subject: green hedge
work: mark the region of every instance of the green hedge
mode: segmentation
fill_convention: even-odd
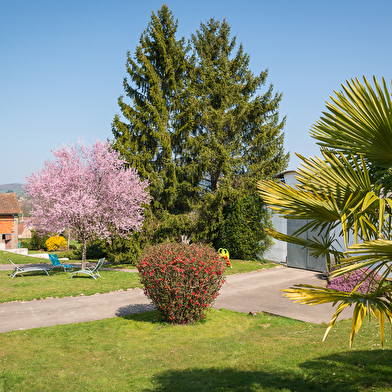
[[[272,245],[272,241],[264,229],[272,227],[269,212],[258,194],[252,194],[238,200],[234,203],[224,208],[224,219],[220,226],[218,238],[214,243],[215,249],[224,248],[228,250],[232,259],[247,260],[258,258]]]

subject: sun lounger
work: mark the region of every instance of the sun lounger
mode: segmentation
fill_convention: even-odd
[[[10,275],[13,279],[16,275],[21,274],[28,272],[35,272],[42,271],[46,273],[49,276],[47,269],[49,268],[37,266],[33,267],[22,267],[15,264],[8,258],[9,262],[15,267],[14,271]]]
[[[101,278],[100,273],[99,275],[99,270],[103,264],[105,260],[105,258],[101,258],[103,259],[100,259],[94,269],[91,269],[87,267],[86,268],[85,270],[79,270],[75,271],[70,274],[70,276],[72,279],[74,275],[81,274],[87,275],[94,278],[96,281],[96,278],[97,276]]]
[[[73,270],[73,266],[69,264],[62,264],[59,260],[57,254],[49,254],[49,258],[53,266],[52,267],[50,270],[51,270],[57,267],[62,268],[63,268],[65,272],[69,269],[72,271]]]

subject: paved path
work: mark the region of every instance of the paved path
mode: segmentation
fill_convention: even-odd
[[[280,290],[292,287],[297,284],[306,284],[325,287],[327,283],[321,274],[315,272],[299,269],[279,266],[274,268],[250,273],[228,276],[227,283],[222,286],[220,294],[215,303],[215,308],[225,308],[231,310],[247,313],[251,311],[265,312],[316,324],[329,323],[336,309],[332,304],[312,305],[301,305],[285,298]],[[351,318],[353,309],[345,309],[339,319],[346,319]]]
[[[329,322],[335,309],[328,304],[313,306],[299,305],[283,297],[280,289],[288,288],[296,284],[326,285],[319,274],[309,271],[279,266],[272,269],[228,276],[227,281],[223,286],[215,303],[214,308],[224,308],[245,313],[252,312],[267,312],[273,314],[319,324]],[[0,304],[0,332],[4,332],[64,324],[89,321],[121,316],[133,313],[139,313],[153,309],[153,306],[140,289],[136,289],[127,291],[68,298],[6,303]],[[351,318],[352,310],[346,309],[340,318]]]

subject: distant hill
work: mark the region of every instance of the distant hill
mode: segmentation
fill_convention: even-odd
[[[24,184],[18,183],[11,183],[13,184],[8,184],[0,185],[0,193],[9,193],[13,192],[17,194],[18,196],[22,196],[24,194],[24,190],[23,188]]]

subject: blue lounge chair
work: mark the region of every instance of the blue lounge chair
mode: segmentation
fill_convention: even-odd
[[[62,264],[59,260],[57,255],[55,254],[49,254],[49,258],[52,264],[52,269],[51,267],[50,271],[57,267],[62,268],[64,268],[65,273],[69,268],[72,272],[73,270],[73,266],[68,264]]]
[[[96,281],[96,278],[97,276],[101,278],[100,273],[99,275],[99,270],[103,264],[105,260],[105,258],[101,258],[103,259],[100,259],[94,269],[91,269],[87,267],[86,268],[85,270],[79,270],[75,271],[70,274],[70,277],[73,278],[74,274],[84,274],[94,278]]]
[[[42,271],[46,273],[49,276],[47,269],[49,268],[37,266],[31,267],[21,267],[15,264],[8,258],[9,262],[16,268],[14,270],[10,275],[13,279],[16,275],[21,274],[28,272],[35,272]]]

